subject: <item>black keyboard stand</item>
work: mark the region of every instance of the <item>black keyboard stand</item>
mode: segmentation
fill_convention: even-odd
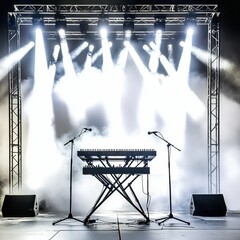
[[[145,156],[139,157],[141,156],[133,156],[134,152],[131,153],[131,157],[127,156],[125,160],[123,156],[124,152],[120,152],[106,151],[103,152],[99,151],[87,152],[85,153],[81,151],[78,155],[83,161],[86,161],[87,165],[83,169],[83,174],[88,174],[93,176],[103,185],[103,189],[97,198],[93,206],[90,210],[84,221],[85,225],[92,223],[91,216],[114,192],[118,192],[126,201],[144,217],[144,222],[149,224],[150,220],[148,214],[144,210],[137,196],[132,187],[133,182],[142,174],[149,174],[148,161]],[[115,169],[115,163],[117,163],[117,167]],[[121,167],[119,167],[118,163],[121,163]],[[151,159],[154,157],[152,155]]]
[[[131,185],[140,175],[124,174],[111,174],[108,176],[104,174],[96,174],[95,177],[101,182],[103,186],[103,190],[98,197],[94,205],[91,209],[87,216],[86,216],[84,221],[85,225],[88,224],[90,218],[93,213],[116,191],[132,205],[145,219],[147,223],[148,222],[150,221],[149,217],[145,212],[142,207]],[[133,198],[131,198],[130,194],[127,193],[129,189],[132,194]]]

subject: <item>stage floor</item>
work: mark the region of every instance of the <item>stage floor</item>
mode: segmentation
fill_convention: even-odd
[[[240,240],[240,211],[228,211],[225,217],[210,217],[194,216],[188,213],[173,213],[173,217],[160,224],[155,219],[168,217],[169,213],[149,213],[150,222],[146,223],[135,213],[130,212],[126,213],[121,212],[115,213],[94,214],[91,218],[97,222],[90,224],[84,224],[84,217],[73,215],[70,219],[69,214],[60,216],[61,215],[46,213],[39,213],[36,217],[9,218],[0,216],[0,239],[5,240],[75,240],[79,239],[84,240],[153,240],[166,240],[179,240],[183,239],[190,240],[201,240],[205,239],[210,240]],[[179,219],[184,221],[176,220]]]

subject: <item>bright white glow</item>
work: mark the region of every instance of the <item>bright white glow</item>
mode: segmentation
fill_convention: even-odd
[[[187,31],[185,42],[182,54],[180,60],[178,68],[178,75],[180,78],[183,84],[186,84],[188,80],[189,76],[190,67],[191,57],[192,39],[192,31]]]
[[[96,51],[92,57],[92,64],[103,54],[103,50],[101,47],[97,52]],[[111,48],[112,44],[111,42],[108,42],[108,47]]]
[[[34,85],[39,85],[42,80],[43,76],[46,79],[47,72],[48,66],[47,62],[45,49],[43,35],[42,30],[39,28],[36,29],[36,33],[35,54],[35,62],[34,81]]]
[[[173,54],[173,45],[172,44],[168,44],[167,48],[168,52],[168,59],[170,63],[171,63],[174,68],[175,68],[175,66]]]
[[[127,49],[132,57],[139,71],[144,78],[148,76],[149,75],[149,71],[148,70],[145,66],[138,54],[132,45],[129,41],[124,41],[124,44]]]
[[[65,38],[65,30],[63,29],[59,29],[58,32],[60,39],[63,38]]]
[[[116,137],[116,134],[120,134],[121,130],[119,129],[123,129],[122,117],[121,102],[124,91],[125,77],[121,69],[119,68],[114,68],[113,70],[108,73],[103,73],[102,89],[102,93],[101,100],[104,108],[106,119],[108,123],[108,128],[111,129],[111,134]],[[111,89],[111,91],[108,90]]]
[[[192,46],[191,50],[193,55],[199,60],[203,63],[207,65],[208,63],[209,56],[209,52],[205,50],[199,48],[195,46]],[[229,60],[222,58],[221,58],[220,62],[220,66],[221,70],[232,71],[235,66],[234,63],[229,61]],[[184,43],[185,44],[182,40],[180,43],[180,46],[184,47]],[[215,54],[211,54],[213,59],[217,58],[216,57]]]
[[[87,48],[89,44],[87,43],[89,42],[84,41],[83,43],[78,46],[75,50],[70,53],[72,54],[70,54],[72,59],[74,60],[77,56],[79,56],[82,51]]]
[[[192,42],[193,32],[192,30],[188,30],[186,36],[185,42],[183,45],[183,50],[179,64],[177,73],[179,81],[181,82],[181,86],[183,89],[182,93],[183,92],[184,94],[183,99],[185,99],[184,103],[183,103],[187,108],[188,113],[196,120],[200,119],[203,115],[205,108],[203,104],[196,95],[190,89],[188,85],[189,78],[190,64],[191,60]],[[187,99],[191,99],[191,101],[185,100]],[[187,98],[184,96],[188,96]]]
[[[102,48],[100,48],[92,57],[92,63],[94,63],[98,58],[99,57],[102,55]]]
[[[121,69],[124,69],[125,68],[128,54],[128,51],[126,47],[124,47],[120,52],[117,62],[117,66]]]
[[[102,47],[103,61],[102,70],[106,73],[104,74],[108,74],[111,70],[112,72],[113,67],[113,63],[110,48],[111,50],[112,44],[112,43],[108,41],[107,35],[106,37],[102,38],[101,43],[102,43]]]
[[[94,46],[93,45],[89,45],[89,50],[87,55],[86,58],[84,66],[84,69],[89,68],[91,67],[92,63],[92,55],[94,48]]]
[[[143,47],[144,50],[150,55],[152,51],[150,47],[146,44],[144,44]]]
[[[103,27],[100,29],[100,35],[102,39],[106,39],[107,38],[107,34],[108,34],[107,28]]]
[[[149,44],[153,51],[161,52],[160,51],[160,50],[156,44],[152,41],[151,40],[150,44]]]
[[[1,68],[0,75],[0,81],[7,75],[8,71],[12,69],[17,63],[19,61],[34,47],[34,42],[30,41],[32,42],[30,42],[24,46],[15,51],[9,55],[1,59],[0,60],[0,70]]]
[[[149,62],[149,68],[150,70],[153,74],[157,72],[159,64],[159,55],[156,51],[152,51],[151,54]]]
[[[34,87],[30,95],[28,97],[24,109],[27,114],[28,118],[29,131],[28,138],[28,146],[26,156],[28,176],[27,181],[28,188],[39,188],[46,184],[47,179],[58,167],[56,157],[58,154],[55,144],[55,134],[53,124],[52,95],[53,80],[54,82],[55,65],[51,65],[49,69],[48,69],[42,31],[38,29],[36,32],[35,57]],[[56,59],[59,52],[60,51],[54,52]],[[45,150],[41,152],[40,148]]]
[[[187,33],[192,35],[194,32],[195,27],[193,26],[189,26],[187,29]]]
[[[148,66],[150,71],[151,71],[151,73],[155,74],[157,71],[159,64],[159,59],[160,51],[157,51],[156,46],[152,41],[151,43],[150,43],[155,50],[151,49],[147,44],[143,45],[143,49],[150,55],[149,62]]]
[[[94,45],[92,44],[90,45],[89,46],[89,52],[92,53],[93,53],[94,47]]]
[[[152,42],[150,42],[150,45],[152,49],[150,56],[149,63],[149,68],[152,73],[156,73],[159,65],[160,46],[161,42],[161,35],[162,31],[161,31],[159,32],[158,33],[158,38],[156,38],[156,43]]]
[[[80,122],[84,123],[86,117],[86,113],[89,109],[94,107],[96,105],[101,103],[102,90],[102,72],[94,67],[91,67],[84,69],[79,73],[77,77],[77,81],[70,81],[66,76],[62,77],[59,81],[54,87],[54,93],[56,97],[60,99],[65,103],[68,108],[68,112],[69,116],[72,126],[78,126]]]
[[[53,54],[52,55],[55,62],[57,62],[58,57],[60,50],[60,45],[56,44],[54,48]]]
[[[68,81],[71,80],[76,80],[76,75],[73,64],[71,56],[69,52],[68,44],[67,41],[65,33],[65,30],[61,29],[59,31],[60,40],[60,44],[63,58],[63,63],[65,74],[68,79]]]
[[[156,127],[156,121],[155,116],[159,114],[160,112],[160,104],[162,99],[161,98],[161,86],[159,83],[159,79],[157,75],[150,75],[149,73],[148,78],[146,75],[144,79],[143,78],[142,86],[142,90],[141,95],[139,99],[138,109],[138,113],[137,117],[140,128],[147,132],[151,125],[151,129]]]
[[[191,28],[187,30],[188,32],[188,34],[193,35],[194,31],[194,30],[195,29]]]
[[[53,86],[54,80],[56,69],[56,65],[55,63],[57,62],[60,51],[60,45],[56,44],[54,48],[52,56],[53,56],[54,62],[54,63],[49,66],[48,75],[49,73],[48,79],[49,77],[52,87],[51,85],[51,89]]]
[[[132,35],[132,31],[130,30],[126,30],[125,33],[125,38],[126,40],[130,40]]]
[[[208,51],[197,48],[193,46],[192,49],[192,54],[196,56],[196,58],[202,62],[207,65],[208,63],[209,54]],[[180,46],[184,47],[182,46],[184,46],[184,42],[181,42]]]
[[[166,55],[161,54],[159,57],[161,63],[164,67],[166,71],[170,77],[170,78],[175,79],[176,79],[177,75],[176,77],[176,71],[174,67],[168,60],[165,56]]]
[[[161,44],[162,34],[162,30],[158,29],[155,33],[155,43],[158,47],[159,48]]]
[[[180,41],[179,45],[183,47],[184,45],[184,41]]]

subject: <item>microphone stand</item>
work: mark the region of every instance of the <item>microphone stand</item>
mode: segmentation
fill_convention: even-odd
[[[74,217],[73,218],[72,211],[72,173],[73,157],[73,150],[74,140],[79,137],[84,133],[89,130],[85,128],[83,128],[80,134],[76,137],[74,137],[64,144],[64,146],[65,146],[70,143],[71,143],[71,153],[70,170],[70,197],[69,195],[70,200],[69,213],[67,217],[53,222],[52,225],[54,225],[65,220],[70,219],[71,219],[84,223],[84,221],[78,219]]]
[[[190,222],[185,221],[181,219],[174,217],[172,211],[172,202],[171,185],[171,178],[170,161],[170,148],[171,146],[175,148],[176,150],[180,151],[180,149],[179,149],[169,142],[162,137],[161,137],[154,132],[153,132],[155,136],[156,136],[167,143],[168,160],[168,169],[169,185],[169,201],[170,211],[168,216],[166,217],[155,219],[155,221],[157,221],[161,220],[158,224],[159,226],[162,222],[163,223],[169,219],[175,219],[179,221],[183,222],[189,225],[190,225]]]

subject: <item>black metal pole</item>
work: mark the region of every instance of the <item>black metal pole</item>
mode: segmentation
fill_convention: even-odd
[[[168,154],[168,168],[169,184],[169,192],[170,208],[170,214],[168,215],[172,215],[172,200],[171,185],[171,173],[170,158],[170,144],[167,144]]]
[[[180,219],[173,216],[172,209],[172,201],[171,184],[171,172],[170,155],[170,147],[172,146],[179,151],[181,150],[179,149],[166,140],[162,137],[156,134],[160,132],[154,131],[153,134],[167,143],[167,147],[168,161],[168,170],[169,188],[169,205],[170,211],[168,216],[166,217],[155,219],[155,221],[157,221],[162,220],[157,224],[159,225],[167,220],[172,218],[185,223],[189,225],[190,225],[190,222],[185,221]]]
[[[90,128],[83,128],[81,132],[78,136],[71,139],[67,142],[64,145],[64,146],[70,143],[71,143],[71,151],[70,168],[70,179],[69,184],[70,182],[69,189],[70,187],[69,196],[69,213],[67,217],[53,222],[52,225],[54,225],[65,220],[69,219],[73,219],[80,222],[84,223],[84,221],[78,219],[73,217],[72,212],[72,176],[73,160],[73,149],[74,141],[77,137],[81,136],[84,132],[88,131],[92,131],[91,130]]]

